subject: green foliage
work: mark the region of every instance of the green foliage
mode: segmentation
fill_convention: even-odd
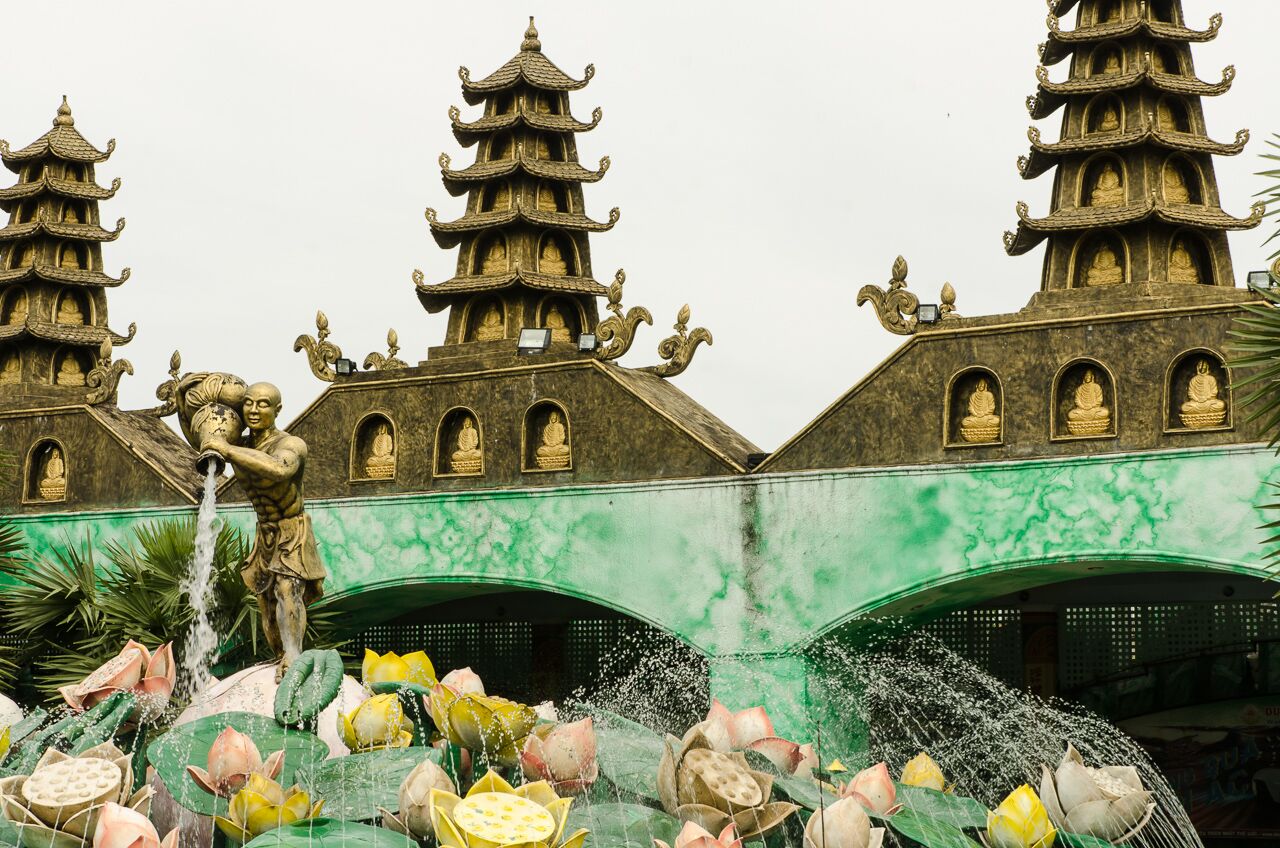
[[[1273,168],[1258,172],[1257,176],[1261,176],[1276,181],[1255,195],[1263,198],[1270,208],[1267,217],[1280,215],[1280,168]],[[1272,148],[1280,152],[1280,134],[1273,134],[1273,137],[1265,142]],[[1280,153],[1263,153],[1262,158],[1274,162],[1280,163]],[[1280,227],[1264,242],[1269,243],[1280,238]],[[1280,256],[1280,245],[1268,259],[1275,259]],[[1279,278],[1276,283],[1280,284]]]

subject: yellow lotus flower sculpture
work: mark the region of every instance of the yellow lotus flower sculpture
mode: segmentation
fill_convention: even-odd
[[[452,743],[500,764],[509,766],[517,764],[521,747],[538,720],[533,708],[500,697],[461,692],[443,683],[438,683],[432,690],[427,702],[428,710],[439,732]]]
[[[1008,796],[994,812],[989,812],[986,832],[981,835],[989,848],[1052,848],[1057,832],[1050,822],[1047,810],[1033,789],[1025,783]]]
[[[250,775],[248,784],[233,796],[230,802],[227,817],[215,816],[216,825],[235,845],[243,844],[262,834],[288,824],[317,816],[323,807],[323,800],[312,803],[308,794],[295,785],[286,790],[277,782],[255,773]]]
[[[432,789],[430,796],[430,813],[432,825],[440,848],[499,848],[503,846],[519,846],[523,848],[582,848],[589,831],[582,829],[565,838],[563,832],[573,799],[558,797],[547,781],[538,781],[515,788],[490,770],[462,797],[442,789]]]
[[[344,744],[353,751],[363,752],[388,748],[404,748],[411,744],[413,736],[413,724],[404,714],[403,707],[395,694],[383,694],[374,696],[363,702],[349,713],[338,715],[338,729]]]
[[[921,752],[904,766],[901,777],[901,783],[908,785],[932,789],[939,791],[949,792],[952,788],[946,785],[944,774],[939,766],[926,752]]]
[[[424,651],[416,651],[402,656],[393,651],[380,655],[366,648],[362,664],[362,679],[365,684],[386,683],[414,683],[427,687],[433,686],[437,683],[434,667]]]

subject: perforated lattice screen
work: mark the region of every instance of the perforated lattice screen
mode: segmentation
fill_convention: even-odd
[[[1022,646],[1023,642],[1021,612],[1016,609],[995,609],[981,608],[957,611],[928,624],[924,628],[950,648],[979,666],[1009,686],[1020,687],[1023,681]]]

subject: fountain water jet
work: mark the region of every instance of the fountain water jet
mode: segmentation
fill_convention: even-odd
[[[187,636],[181,662],[183,687],[189,695],[205,691],[214,680],[210,670],[210,662],[218,646],[218,635],[211,622],[209,612],[212,590],[212,575],[219,524],[216,514],[217,463],[208,463],[206,467],[203,495],[198,514],[194,554],[188,580],[183,587],[191,607],[195,614]]]

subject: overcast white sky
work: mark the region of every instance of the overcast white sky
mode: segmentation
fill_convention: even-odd
[[[96,145],[117,137],[118,151],[99,171],[100,184],[120,175],[124,188],[101,210],[106,223],[127,216],[128,229],[105,253],[109,273],[132,266],[133,278],[111,294],[111,323],[118,332],[137,320],[139,337],[121,352],[139,372],[121,383],[122,407],[149,406],[175,347],[189,369],[218,369],[279,383],[290,419],[322,390],[291,343],[322,307],[346,356],[358,360],[383,346],[388,325],[398,329],[405,359],[415,362],[442,339],[446,320],[420,309],[410,276],[416,266],[435,282],[452,276],[456,254],[435,247],[422,212],[429,204],[450,220],[464,207],[441,186],[436,157],[447,150],[458,164],[474,160],[450,135],[447,108],[462,102],[457,66],[483,77],[517,52],[528,14],[535,13],[546,55],[575,77],[594,62],[596,78],[571,100],[580,119],[603,106],[602,126],[578,140],[584,164],[609,154],[614,164],[603,182],[585,188],[588,213],[600,221],[617,205],[623,219],[592,243],[595,276],[607,283],[618,266],[628,270],[626,303],[647,305],[655,317],[623,364],[646,366],[684,301],[716,338],[676,383],[768,451],[794,433],[900,343],[854,302],[859,285],[885,282],[896,254],[909,258],[911,289],[930,302],[946,279],[954,283],[964,315],[1017,310],[1038,288],[1043,248],[1019,259],[1006,257],[999,237],[1016,222],[1014,203],[1025,198],[1036,215],[1047,211],[1052,176],[1023,183],[1014,160],[1027,151],[1025,97],[1034,90],[1035,47],[1046,35],[1042,0],[924,0],[914,3],[535,2],[530,3],[108,2],[5,3],[0,136],[20,147],[46,131],[63,92],[69,95],[79,129]],[[1266,135],[1279,130],[1280,4],[1272,0],[1184,0],[1188,21],[1199,29],[1216,10],[1227,19],[1218,41],[1195,49],[1198,76],[1215,81],[1229,62],[1240,70],[1232,92],[1205,104],[1213,137],[1230,141],[1241,126],[1255,133],[1245,155],[1216,163],[1227,212],[1247,214]],[[1264,265],[1261,230],[1232,236],[1237,276]],[[1057,117],[1041,124],[1047,138],[1057,138]]]

